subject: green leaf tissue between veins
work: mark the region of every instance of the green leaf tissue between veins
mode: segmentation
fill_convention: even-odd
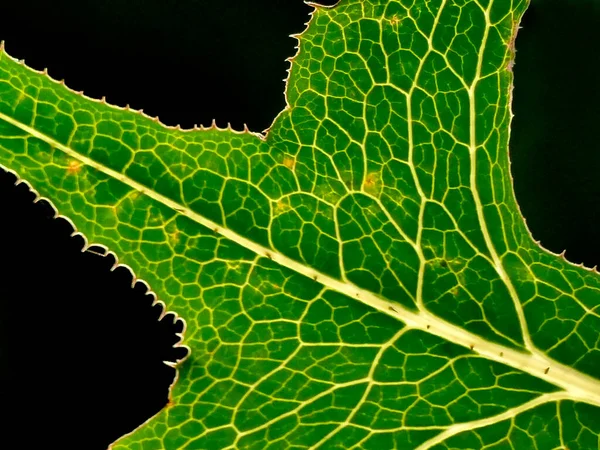
[[[524,0],[342,0],[334,8],[316,6],[292,64],[286,88],[287,106],[264,134],[212,127],[189,130],[167,127],[138,112],[91,100],[0,52],[0,165],[28,181],[83,233],[91,243],[104,245],[151,286],[158,299],[187,322],[183,341],[192,354],[180,364],[169,407],[111,446],[115,449],[464,449],[468,448],[591,449],[600,447],[600,276],[539,247],[526,228],[513,193],[508,154],[515,33],[528,2]]]

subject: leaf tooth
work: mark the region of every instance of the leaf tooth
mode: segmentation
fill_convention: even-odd
[[[586,270],[591,272],[598,273],[597,266],[598,265],[591,266],[593,267],[587,267],[583,262],[578,265],[578,266]]]
[[[64,79],[58,80],[53,78],[49,73],[47,68],[45,68],[41,71],[27,66],[24,59],[19,59],[15,58],[8,54],[5,47],[5,41],[0,41],[0,51],[10,58],[14,60],[20,64],[26,66],[27,68],[35,73],[40,74],[48,78],[52,82],[63,86],[71,92],[91,101],[102,103],[108,106],[117,109],[126,110],[132,110],[131,108],[127,109],[130,106],[124,107],[119,106],[108,103],[104,95],[101,99],[98,99],[85,95],[83,90],[75,90],[69,87]]]
[[[183,132],[197,130],[205,131],[208,130],[225,131],[234,133],[239,134],[251,134],[263,140],[265,139],[265,136],[260,133],[256,132],[252,132],[248,127],[246,123],[243,124],[242,130],[238,130],[234,129],[230,122],[227,122],[227,126],[225,128],[221,128],[216,124],[216,119],[212,119],[211,124],[208,128],[202,124],[198,125],[194,125],[193,129],[185,129],[177,128]]]
[[[120,263],[117,255],[109,249],[106,245],[97,243],[90,243],[85,235],[77,229],[76,225],[69,217],[59,214],[58,210],[50,199],[46,197],[42,197],[39,193],[28,181],[23,179],[14,171],[0,164],[0,169],[15,176],[14,186],[24,184],[34,196],[33,203],[37,203],[41,200],[45,201],[49,206],[52,212],[52,219],[62,219],[68,223],[73,231],[69,237],[75,237],[79,236],[83,241],[81,252],[88,252],[100,255],[102,257],[106,257],[110,256],[115,259],[110,271],[113,271],[122,266],[131,276],[131,288],[133,289],[138,282],[145,287],[144,295],[151,295],[153,299],[152,306],[159,305],[161,308],[161,313],[156,321],[161,321],[165,316],[170,315],[174,323],[179,320],[182,324],[182,331],[174,334],[180,339],[174,343],[173,348],[184,348],[186,352],[185,356],[178,360],[173,367],[176,368],[190,356],[191,352],[191,348],[182,342],[187,328],[187,323],[184,318],[180,316],[174,311],[168,310],[165,303],[161,300],[159,300],[156,294],[145,280],[137,277],[134,271],[129,265]],[[177,381],[179,373],[178,372],[169,388],[169,397],[173,387]],[[2,51],[2,47],[0,43],[0,51]]]
[[[83,90],[74,90],[67,85],[64,79],[60,80],[54,79],[49,73],[46,67],[42,71],[26,66],[24,59],[18,59],[13,57],[6,52],[5,42],[3,39],[0,43],[0,53],[4,53],[8,57],[12,59],[35,73],[40,74],[47,77],[51,82],[56,83],[66,88],[71,92],[80,96],[87,100],[93,101],[107,106],[116,109],[135,112],[146,118],[158,123],[165,128],[181,130],[180,125],[174,126],[170,126],[160,122],[159,117],[153,117],[147,114],[141,109],[137,110],[133,108],[132,109],[128,103],[125,107],[109,103],[104,95],[99,99],[98,99],[85,95]]]
[[[286,70],[288,75],[283,79],[284,83],[284,93],[285,107],[273,120],[270,126],[264,129],[262,133],[253,133],[262,140],[266,140],[268,134],[273,125],[280,115],[290,109],[290,105],[288,99],[288,88],[292,66],[295,58],[299,55],[300,52],[301,38],[305,32],[309,29],[311,23],[314,17],[314,13],[319,9],[328,8],[333,8],[331,7],[318,4],[309,0],[304,0],[304,3],[313,8],[313,10],[309,12],[309,20],[304,24],[305,28],[302,32],[289,35],[297,40],[297,44],[294,48],[296,51],[293,56],[286,58],[286,61],[290,62],[290,67]]]
[[[542,245],[540,240],[535,240],[531,234],[531,232],[529,232],[530,237],[532,238],[533,242],[539,246],[541,250],[547,253],[556,257],[560,257],[565,262],[576,267],[582,268],[589,271],[597,274],[599,273],[597,265],[590,267],[585,266],[583,262],[577,263],[570,261],[566,256],[566,249],[559,253],[553,251],[546,248]]]
[[[334,8],[339,4],[341,0],[339,0],[333,5],[322,5],[316,2],[310,0],[306,0],[303,2],[309,6],[316,8],[315,9],[315,10],[320,9],[330,9]],[[312,14],[312,13],[313,12],[309,13]]]
[[[108,256],[109,252],[108,248],[104,245],[96,244],[91,244],[93,245],[89,245],[86,251],[97,255],[103,257]],[[114,267],[109,270],[114,271]]]
[[[183,132],[213,129],[221,131],[226,130],[237,133],[250,133],[262,140],[265,140],[266,134],[250,131],[245,123],[242,131],[234,130],[229,123],[226,129],[217,128],[214,118],[210,128],[194,125],[194,128],[183,129],[180,124],[174,126],[163,124],[158,116],[154,117],[145,113],[143,109],[136,110],[127,103],[124,107],[110,103],[106,100],[106,96],[103,96],[99,99],[85,95],[84,90],[75,90],[69,87],[64,79],[59,80],[52,78],[46,67],[42,71],[26,66],[25,59],[18,59],[11,56],[6,50],[6,44],[4,40],[0,40],[0,52],[35,73],[40,74],[48,78],[52,82],[60,85],[64,87],[69,91],[87,100],[103,104],[108,107],[121,110],[134,112],[160,125],[165,128]]]

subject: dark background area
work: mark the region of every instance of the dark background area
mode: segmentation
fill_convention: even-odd
[[[101,449],[163,408],[174,371],[161,362],[183,357],[182,349],[174,349],[181,323],[174,324],[171,314],[157,322],[161,310],[141,282],[131,288],[132,277],[124,267],[111,272],[115,259],[81,251],[83,238],[70,236],[72,229],[64,219],[52,219],[53,212],[46,202],[32,203],[34,196],[25,185],[14,186],[15,177],[0,170],[0,247],[3,255],[0,276],[0,399],[4,405],[0,428],[0,448],[13,448],[6,444],[16,438],[22,448]],[[295,54],[296,40],[287,35],[303,31],[311,9],[300,0],[249,0],[245,1],[165,0],[23,0],[3,3],[0,18],[0,36],[10,54],[38,70],[47,68],[51,76],[96,99],[106,95],[108,103],[140,109],[170,125],[210,124],[213,118],[223,128],[228,122],[239,131],[245,122],[253,132],[265,130],[284,105],[283,86],[289,64],[284,59]],[[567,259],[590,266],[600,263],[600,238],[597,231],[600,212],[600,150],[598,142],[600,98],[596,68],[600,66],[600,1],[533,0],[517,39],[511,158],[517,199],[534,237],[556,253],[567,248]]]
[[[529,228],[535,238],[546,248],[558,253],[566,249],[566,258],[573,263],[582,263],[587,267],[600,266],[600,76],[598,70],[600,66],[600,0],[531,0],[531,5],[525,15],[516,43],[515,85],[513,107],[514,119],[511,133],[510,152],[516,197]]]

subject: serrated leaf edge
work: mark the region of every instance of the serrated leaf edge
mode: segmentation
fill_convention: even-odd
[[[122,182],[154,200],[159,202],[218,234],[252,251],[260,257],[266,258],[291,270],[314,280],[328,288],[360,301],[379,311],[400,320],[408,327],[426,332],[462,346],[489,359],[505,364],[546,380],[572,394],[572,398],[576,398],[600,406],[600,381],[559,363],[539,352],[529,355],[507,347],[487,341],[426,311],[413,312],[401,305],[380,297],[349,282],[343,282],[252,241],[245,237],[208,219],[192,210],[91,159],[80,154],[34,129],[0,113],[0,118],[99,171]]]
[[[50,199],[42,196],[39,193],[28,181],[21,178],[15,171],[0,164],[0,169],[16,177],[15,186],[24,185],[34,194],[33,205],[43,200],[49,205],[52,211],[52,219],[62,219],[66,221],[73,230],[70,235],[71,238],[78,236],[83,239],[82,253],[87,251],[93,253],[98,254],[103,257],[111,256],[116,260],[109,270],[112,272],[121,267],[127,270],[132,277],[131,286],[132,290],[136,284],[140,283],[145,287],[146,291],[145,295],[151,295],[153,299],[151,306],[160,305],[161,309],[157,322],[161,321],[168,315],[173,315],[173,324],[180,320],[183,325],[182,331],[174,334],[179,339],[171,348],[184,348],[187,354],[180,359],[175,363],[168,361],[161,361],[166,365],[175,369],[175,375],[173,380],[168,389],[168,404],[172,403],[172,391],[178,380],[180,371],[176,369],[186,361],[191,354],[191,348],[183,343],[187,326],[186,320],[174,311],[168,310],[164,301],[160,300],[156,294],[145,280],[137,277],[134,270],[127,264],[119,263],[118,255],[102,244],[94,243],[90,244],[85,234],[77,230],[77,227],[69,217],[59,214],[58,210]],[[119,438],[119,439],[135,432],[135,431],[151,421],[163,411],[164,408],[150,417],[129,433]],[[91,249],[93,247],[101,248],[104,252],[101,254]],[[113,444],[107,448],[110,450]]]
[[[259,255],[317,281],[329,288],[359,300],[377,310],[404,322],[407,327],[429,333],[469,349],[475,353],[497,362],[510,366],[562,388],[564,392],[542,395],[540,399],[569,399],[600,406],[600,381],[560,363],[539,352],[528,354],[487,341],[433,315],[426,311],[415,313],[398,304],[382,298],[349,282],[342,282],[303,265],[281,254],[255,243],[232,231],[217,224],[109,168],[103,166],[0,112],[0,119],[4,120],[61,150],[70,156],[130,186],[229,239],[239,243]],[[4,40],[0,42],[0,57],[5,55],[32,71],[45,76],[51,81],[84,98],[117,109],[135,112],[167,129],[184,132],[221,131],[252,135],[263,141],[267,139],[268,133],[280,116],[291,109],[287,94],[289,80],[295,58],[300,54],[301,37],[308,29],[317,9],[331,9],[339,4],[341,0],[334,5],[327,6],[308,1],[303,2],[315,9],[309,13],[309,19],[303,32],[290,35],[298,40],[295,55],[285,60],[290,62],[285,81],[284,93],[286,106],[274,119],[271,125],[261,133],[250,131],[245,123],[242,131],[233,130],[228,122],[227,128],[219,128],[214,118],[210,127],[198,126],[189,129],[164,124],[159,119],[127,105],[123,107],[108,103],[105,98],[96,99],[68,87],[63,80],[53,79],[46,69],[40,71],[26,66],[25,61],[14,58],[6,52]],[[159,300],[145,280],[137,278],[132,268],[126,264],[119,263],[117,255],[102,244],[89,244],[87,239],[69,218],[59,214],[51,200],[41,196],[30,184],[11,169],[0,164],[1,168],[17,177],[15,184],[25,183],[36,196],[34,202],[45,200],[50,204],[57,217],[65,219],[74,229],[71,236],[80,235],[84,240],[83,252],[94,246],[101,247],[116,258],[111,271],[122,266],[129,270],[132,275],[132,286],[140,280],[154,298],[153,305],[158,303],[163,308],[159,321],[167,314],[174,314],[175,318],[183,322],[183,331],[177,334],[183,342],[187,325],[185,319],[172,311],[167,311],[165,301]],[[568,264],[598,274],[597,266],[589,267],[566,260],[564,249],[561,253],[556,253],[543,247],[540,242],[534,238],[518,205],[515,201],[521,218],[532,241],[543,251],[553,256],[562,258]],[[469,429],[484,426],[490,418],[451,426],[444,434],[445,438],[458,432],[465,426]],[[173,346],[188,349],[187,355],[175,364],[165,363],[175,368],[184,362],[191,353],[190,346],[178,343]],[[162,412],[161,410],[122,438],[132,434]],[[514,86],[511,79],[510,96],[510,123],[514,115],[512,111],[512,90]],[[179,376],[178,370],[169,390],[169,399]],[[512,193],[515,199],[512,172],[509,171]],[[418,448],[427,448],[434,443],[432,439]],[[533,404],[526,409],[541,404],[533,400],[523,405]],[[506,67],[512,73],[512,64]],[[511,129],[509,122],[509,138]]]

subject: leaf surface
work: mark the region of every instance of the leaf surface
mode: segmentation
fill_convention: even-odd
[[[192,353],[181,365],[168,408],[112,446],[116,449],[310,449],[597,448],[600,443],[600,276],[544,250],[531,238],[514,199],[508,156],[514,39],[526,0],[456,0],[372,1],[344,0],[334,8],[316,7],[292,64],[286,90],[288,105],[265,135],[212,128],[186,131],[167,127],[138,112],[91,100],[12,59],[3,51],[0,57],[0,164],[25,178],[92,242],[105,245],[151,286],[159,299],[186,321],[184,343]]]

